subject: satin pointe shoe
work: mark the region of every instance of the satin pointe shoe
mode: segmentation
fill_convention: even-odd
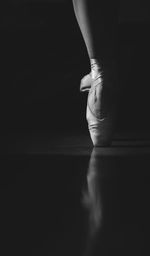
[[[89,91],[91,87],[92,80],[91,73],[90,73],[86,75],[81,79],[80,86],[80,91],[82,92]]]
[[[98,77],[95,79],[91,79],[91,87],[88,88],[89,91],[87,99],[86,118],[88,123],[88,127],[91,139],[95,147],[104,146],[110,146],[112,141],[113,131],[114,133],[115,111],[115,106],[116,108],[115,101],[114,92],[115,92],[114,88],[113,88],[111,80],[107,79],[104,80],[102,73],[100,73]]]

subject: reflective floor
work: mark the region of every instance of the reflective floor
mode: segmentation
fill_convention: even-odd
[[[22,151],[21,144],[11,144],[11,149],[16,146],[16,149],[11,151],[7,155],[1,154],[0,190],[0,198],[1,206],[0,215],[1,255],[9,255],[15,251],[15,255],[50,256],[57,256],[62,255],[71,256],[124,255],[149,255],[150,251],[149,246],[150,211],[149,207],[150,183],[150,144],[148,140],[141,139],[137,140],[121,138],[113,140],[113,146],[108,148],[92,148],[89,137],[83,136],[72,136],[54,139],[56,144],[49,142],[46,146],[45,139],[41,137],[39,141],[34,138],[32,142],[26,138],[22,144]]]

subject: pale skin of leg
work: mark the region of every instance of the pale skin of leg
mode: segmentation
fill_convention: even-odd
[[[81,0],[72,0],[75,14],[87,49],[88,55],[90,59],[96,59],[103,63],[108,62],[115,58],[116,39],[117,35],[116,31],[117,31],[118,12],[119,4],[119,0]]]
[[[87,48],[88,54],[90,58],[94,58],[94,50],[93,37],[90,35],[92,34],[91,30],[91,26],[89,18],[87,4],[87,0],[73,0],[74,11],[76,16],[77,20],[79,26],[83,37]]]

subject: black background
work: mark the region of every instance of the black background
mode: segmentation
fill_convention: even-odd
[[[85,46],[73,12],[72,1],[65,1],[61,3],[53,3],[49,1],[8,1],[1,5],[0,13],[0,21],[1,45],[0,49],[1,75],[0,79],[1,87],[1,128],[3,133],[14,131],[41,131],[41,132],[54,130],[63,131],[86,131],[87,127],[85,118],[86,100],[86,94],[80,94],[79,89],[80,80],[89,70],[89,62]],[[118,49],[119,65],[119,77],[120,89],[117,127],[117,131],[135,130],[148,131],[150,127],[149,122],[149,59],[150,55],[149,44],[149,22],[146,5],[142,4],[143,16],[138,16],[140,6],[138,1],[135,6],[133,1],[129,12],[127,13],[127,4],[123,3],[126,11],[121,10],[122,16],[119,26],[119,45]],[[131,15],[132,10],[134,10],[133,17]],[[125,16],[128,17],[125,21]]]

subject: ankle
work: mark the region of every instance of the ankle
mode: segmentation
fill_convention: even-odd
[[[92,58],[91,60],[90,58],[91,69],[91,73],[92,79],[94,79],[98,77],[100,75],[102,67],[101,62],[97,59]]]

